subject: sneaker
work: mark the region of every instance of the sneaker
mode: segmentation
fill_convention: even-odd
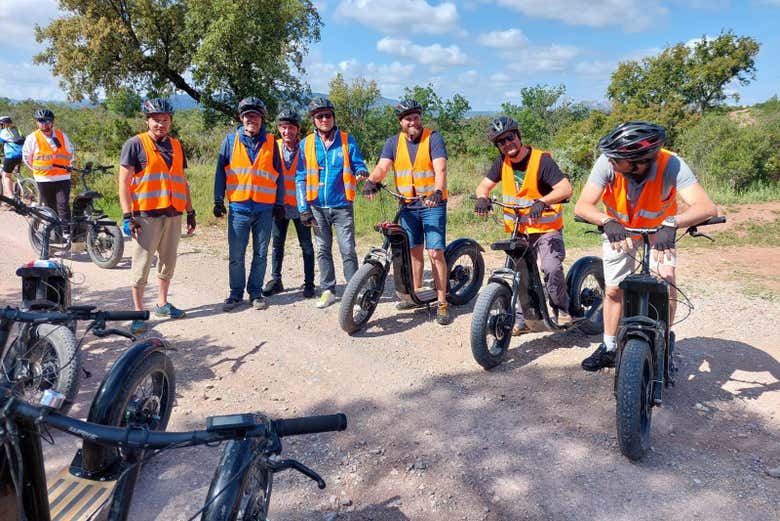
[[[514,325],[512,329],[512,336],[517,336],[525,334],[530,332],[531,331],[525,323],[521,324],[523,325],[517,325],[519,324]]]
[[[273,278],[267,282],[264,287],[262,292],[264,296],[270,296],[283,291],[284,289],[281,279],[273,279]]]
[[[253,298],[251,302],[254,309],[258,310],[262,310],[267,309],[268,305],[267,301],[262,297],[264,296],[259,296],[254,298]]]
[[[146,332],[147,330],[146,321],[138,319],[132,321],[129,329],[131,334],[138,335]]]
[[[604,343],[601,343],[594,353],[582,361],[581,368],[587,371],[597,371],[603,368],[611,367],[615,367],[616,350],[614,351],[607,351]]]
[[[395,308],[402,311],[412,309],[417,307],[417,306],[412,300],[408,299],[408,300],[403,299],[396,303]]]
[[[238,299],[233,297],[229,297],[223,301],[222,309],[225,313],[231,311],[237,307],[242,304],[242,299]]]
[[[449,325],[452,321],[452,317],[449,311],[448,303],[440,303],[437,307],[436,321],[440,325]]]
[[[331,290],[326,290],[322,292],[322,293],[316,305],[316,307],[321,309],[329,306],[333,304],[336,300],[335,296]]]
[[[559,309],[557,313],[557,323],[559,326],[568,325],[572,324],[572,318],[570,314],[564,311]]]
[[[169,302],[162,306],[157,306],[156,304],[153,310],[154,314],[158,317],[165,318],[178,319],[183,318],[187,315],[184,311],[177,308]]]
[[[305,283],[303,287],[303,297],[307,299],[312,298],[315,296],[315,287],[313,283]]]

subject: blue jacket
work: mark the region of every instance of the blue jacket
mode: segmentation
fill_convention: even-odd
[[[0,129],[0,142],[4,144],[4,157],[8,159],[22,158],[22,144],[17,144],[15,141],[21,137],[22,143],[24,138],[15,127]]]
[[[342,208],[351,206],[353,202],[347,200],[342,176],[344,161],[342,146],[338,127],[333,127],[336,133],[334,141],[327,150],[316,131],[313,135],[318,164],[322,167],[320,174],[320,187],[317,200],[310,203],[314,206],[329,208]],[[308,135],[300,144],[299,158],[296,175],[296,195],[299,212],[308,211],[309,203],[306,199],[306,166],[305,154],[306,140],[312,139],[312,135]],[[350,164],[355,176],[368,174],[367,168],[353,136],[348,134],[348,149]]]
[[[267,133],[264,123],[256,136],[249,136],[244,133],[243,125],[239,125],[235,131],[227,135],[222,144],[219,154],[215,173],[214,192],[214,202],[222,202],[225,196],[226,188],[226,178],[225,167],[229,164],[235,140],[236,132],[239,134],[241,143],[243,143],[247,151],[250,161],[254,162],[260,149],[267,138]],[[229,202],[230,209],[246,212],[257,212],[272,209],[274,205],[249,200],[241,202]],[[282,205],[284,196],[284,184],[282,170],[281,156],[277,146],[274,146],[274,155],[273,159],[274,167],[278,173],[276,198],[277,204]]]

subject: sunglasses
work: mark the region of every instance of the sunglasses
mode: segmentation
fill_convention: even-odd
[[[53,120],[51,119],[47,119],[43,118],[45,119],[37,119],[37,122],[40,123],[52,123]]]
[[[326,113],[319,113],[314,115],[313,117],[318,120],[331,119],[333,118],[333,114],[329,112],[324,112]]]
[[[508,143],[510,143],[514,141],[516,136],[513,134],[510,135],[499,139],[498,138],[495,142],[497,146],[502,146]]]

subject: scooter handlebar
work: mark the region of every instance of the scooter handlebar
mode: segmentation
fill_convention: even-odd
[[[279,437],[345,430],[347,426],[347,418],[345,414],[339,413],[340,414],[315,416],[287,419],[273,420],[273,429]]]

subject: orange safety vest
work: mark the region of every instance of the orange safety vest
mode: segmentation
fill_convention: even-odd
[[[181,144],[177,139],[170,137],[173,155],[171,166],[167,165],[153,140],[148,133],[140,133],[139,137],[143,146],[146,157],[146,165],[145,169],[134,174],[131,181],[131,194],[133,211],[148,211],[165,209],[172,206],[177,212],[182,212],[186,209],[187,195],[187,184],[184,173],[184,156]]]
[[[281,158],[284,181],[284,204],[287,206],[297,207],[296,192],[296,173],[299,155],[297,152],[293,154],[293,159],[289,169],[287,168],[284,160],[283,149],[284,145],[282,140],[280,138],[277,142]]]
[[[629,208],[628,197],[628,180],[621,174],[615,171],[615,177],[611,185],[607,186],[602,196],[602,201],[605,206],[606,213],[626,226],[634,228],[651,228],[660,225],[664,219],[675,215],[677,211],[676,192],[676,187],[672,187],[668,199],[662,200],[662,196],[664,172],[669,160],[674,154],[669,150],[661,149],[656,160],[656,170],[655,177],[646,181],[639,198],[631,209]]]
[[[46,139],[45,135],[39,129],[34,132],[37,144],[37,149],[32,159],[32,166],[34,178],[49,178],[57,176],[66,176],[70,179],[70,171],[65,167],[70,167],[73,156],[73,152],[66,149],[66,142],[63,133],[58,129],[52,130],[61,145],[55,151]]]
[[[321,168],[317,161],[315,145],[316,133],[312,133],[307,136],[304,150],[306,174],[306,200],[310,202],[317,200],[320,186],[320,172]],[[341,130],[339,134],[341,140],[343,157],[343,171],[342,175],[346,199],[349,201],[354,201],[357,182],[352,170],[349,158],[348,139],[348,134]]]
[[[522,187],[517,187],[514,177],[514,171],[509,157],[505,156],[502,168],[502,180],[503,200],[504,204],[522,205],[531,203],[542,196],[538,188],[538,175],[542,156],[549,153],[532,148]],[[528,234],[537,233],[544,233],[562,229],[563,225],[562,206],[559,202],[542,211],[542,216],[531,224],[529,216],[530,208],[520,211],[519,232]],[[511,233],[513,230],[515,215],[514,211],[505,208],[503,212],[505,230]]]
[[[264,142],[257,154],[254,163],[250,162],[249,156],[245,146],[240,140],[240,134],[236,132],[229,163],[224,167],[226,175],[226,194],[229,202],[241,202],[251,200],[258,203],[271,204],[276,204],[277,182],[279,174],[275,169],[273,163],[273,154],[275,142],[273,135],[268,133]]]
[[[423,129],[413,166],[411,163],[407,140],[404,133],[399,134],[394,164],[393,165],[396,188],[399,193],[410,198],[416,195],[431,195],[435,190],[435,174],[430,154],[430,136],[433,132],[429,129]],[[442,192],[443,199],[447,200],[447,192],[445,188]]]

